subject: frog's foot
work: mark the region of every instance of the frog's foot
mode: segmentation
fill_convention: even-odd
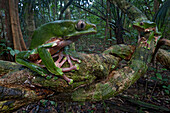
[[[155,42],[157,42],[159,38],[159,36],[154,36],[155,40]]]
[[[66,58],[64,58],[64,54],[60,52],[59,53],[53,56],[54,59],[56,57],[58,56],[58,58],[57,61],[55,62],[55,65],[60,68],[65,62],[66,61]],[[64,60],[62,61],[62,59]],[[63,58],[64,58],[64,59]]]
[[[156,46],[161,36],[154,36],[156,44]]]
[[[150,42],[149,44],[147,39],[146,41],[142,41],[143,45],[144,43],[144,48],[150,49]]]
[[[68,61],[68,62],[70,66],[71,67],[66,68],[62,68],[63,73],[64,72],[68,72],[72,70],[78,70],[78,66],[77,65],[73,65],[71,61],[72,60],[77,62],[80,63],[81,61],[72,57],[68,55],[64,55],[64,54],[60,52],[61,53],[56,54],[58,55],[52,56],[54,57],[58,56],[58,58],[56,62],[55,63],[56,66],[60,68],[61,68],[66,61]]]
[[[64,63],[67,61],[67,60],[70,66],[70,67],[67,67],[67,68],[62,68],[62,70],[63,72],[68,72],[72,70],[78,70],[78,66],[73,65],[71,61],[71,57],[69,55],[65,55],[63,59],[60,63],[57,62],[57,65],[56,66],[58,65],[59,67],[62,67]],[[73,61],[78,61],[74,59]],[[58,60],[57,60],[58,61]]]
[[[73,79],[69,79],[64,73],[63,76],[64,80],[65,80],[69,83],[67,84],[72,84],[73,83]]]

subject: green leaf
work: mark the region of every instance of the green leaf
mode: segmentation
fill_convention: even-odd
[[[98,37],[102,39],[106,37],[104,36],[100,36],[101,37]]]
[[[14,50],[10,50],[10,53],[13,57],[15,55],[15,51]]]
[[[167,82],[169,80],[166,78],[164,78],[163,81]]]
[[[14,50],[10,47],[7,47],[8,50]]]
[[[55,105],[55,102],[54,101],[50,101],[51,105]]]
[[[151,77],[150,79],[155,80],[159,80],[155,77]]]
[[[166,68],[162,68],[163,72],[164,71],[168,70]]]
[[[156,73],[157,79],[158,77],[161,81],[162,79],[162,75],[160,73]]]
[[[44,107],[48,101],[49,100],[40,100],[40,102],[41,102]]]
[[[6,47],[7,46],[3,43],[0,43],[0,46]]]
[[[56,76],[54,76],[53,79],[56,80],[59,78]]]
[[[167,86],[162,86],[163,88],[167,88]]]
[[[17,54],[21,51],[18,50],[14,50],[15,54]]]
[[[4,54],[5,52],[6,51],[2,51],[0,54],[0,56]]]
[[[169,90],[165,90],[165,93],[169,94]]]
[[[170,90],[170,86],[169,84],[167,88]]]
[[[48,79],[48,80],[52,78],[52,76],[47,76],[46,79]]]
[[[116,38],[114,37],[111,38],[114,40],[116,40]]]

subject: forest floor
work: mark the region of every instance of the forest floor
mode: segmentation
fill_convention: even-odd
[[[170,106],[169,101],[170,103],[168,84],[169,86],[170,71],[165,68],[161,67],[163,66],[159,64],[158,63],[156,67],[150,64],[147,73],[128,89],[121,94],[115,97],[106,100],[94,102],[56,102],[48,100],[41,100],[32,104],[23,107],[15,112],[16,113],[133,113],[137,112],[142,113],[164,113],[170,111]]]

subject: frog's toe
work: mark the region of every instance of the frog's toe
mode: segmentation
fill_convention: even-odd
[[[68,83],[68,84],[72,84],[73,83],[73,79],[69,79],[64,73],[63,77],[65,81],[66,80]]]
[[[79,65],[77,64],[75,64],[76,68],[76,70],[79,70]]]
[[[81,60],[78,60],[78,63],[81,63]]]
[[[76,62],[81,63],[81,60],[75,58],[71,56],[70,55],[71,60],[75,61]]]
[[[70,82],[67,83],[70,85],[73,83],[73,79],[70,79]]]

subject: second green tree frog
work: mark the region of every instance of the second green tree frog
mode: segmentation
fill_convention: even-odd
[[[133,26],[138,30],[139,34],[148,33],[149,33],[149,37],[146,41],[142,42],[145,43],[145,48],[151,49],[150,48],[150,44],[152,39],[155,38],[156,45],[161,36],[161,32],[158,32],[158,30],[156,24],[156,23],[149,21],[144,21],[142,22],[134,22]],[[139,38],[140,40],[140,35]]]
[[[64,47],[68,45],[77,40],[80,36],[90,34],[96,33],[97,32],[96,27],[94,24],[89,23],[82,20],[61,20],[57,21],[51,22],[43,25],[34,31],[32,38],[30,49],[27,51],[23,51],[16,55],[16,62],[25,66],[43,76],[48,77],[50,71],[53,75],[58,75],[63,77],[69,84],[73,84],[73,80],[64,75],[64,72],[71,71],[71,70],[75,70],[79,67],[73,65],[71,61],[71,60],[79,62],[79,60],[72,57],[68,55],[63,54],[62,51]],[[70,65],[70,67],[66,68],[62,68],[62,66],[67,60]],[[57,57],[57,61],[54,61],[53,57]],[[43,68],[44,67],[48,68],[47,69],[47,70]]]

